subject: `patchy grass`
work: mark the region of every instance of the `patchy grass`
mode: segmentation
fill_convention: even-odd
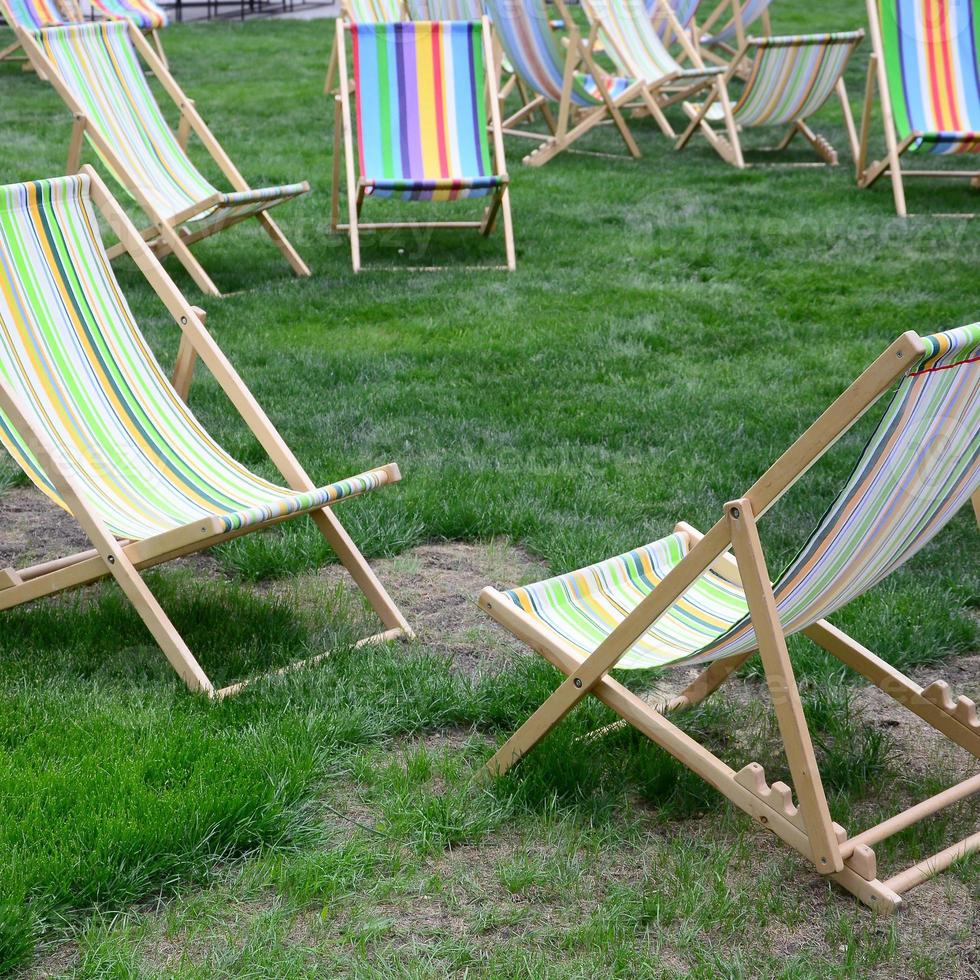
[[[350,273],[346,244],[328,235],[330,115],[320,91],[328,47],[327,23],[260,23],[173,27],[165,37],[175,73],[253,184],[310,178],[315,192],[277,215],[316,275],[298,283],[257,229],[242,227],[202,244],[197,252],[222,289],[242,291],[208,307],[209,326],[313,475],[328,481],[395,458],[406,481],[338,510],[368,555],[385,560],[381,572],[423,630],[416,646],[351,651],[368,620],[306,521],[152,574],[150,582],[208,670],[221,682],[333,648],[327,664],[214,706],[187,695],[112,586],[4,614],[0,646],[0,968],[118,975],[427,976],[466,971],[491,976],[975,976],[976,860],[912,894],[911,909],[893,923],[878,922],[816,881],[672,759],[624,729],[582,748],[581,738],[612,720],[598,705],[584,704],[512,778],[481,792],[467,782],[494,742],[554,689],[555,672],[511,646],[470,607],[478,588],[566,570],[663,535],[681,517],[703,527],[901,330],[931,330],[978,319],[975,224],[894,219],[887,187],[859,193],[847,168],[730,170],[702,145],[676,156],[648,122],[637,123],[641,162],[566,155],[538,172],[519,166],[520,144],[510,148],[519,267],[514,275],[454,273],[453,263],[497,260],[500,238],[384,234],[365,247],[366,264],[449,263],[444,274]],[[942,661],[959,691],[976,696],[980,552],[973,518],[964,514],[905,569],[836,619],[888,660],[919,673]],[[872,821],[963,771],[963,760],[868,712],[866,691],[848,689],[837,665],[802,641],[792,644],[835,807],[849,827]],[[0,65],[0,169],[6,182],[56,174],[63,169],[71,123],[49,85]],[[759,759],[773,780],[785,774],[751,666],[729,695],[688,715],[684,724],[727,759]],[[774,568],[789,557],[836,490],[874,420],[866,420],[765,519],[764,540]],[[6,460],[0,463],[0,555],[40,559],[76,546],[68,522],[53,518]],[[218,438],[248,464],[272,472],[210,379],[202,373],[191,390],[194,407]],[[861,6],[839,0],[817,5],[785,2],[773,16],[780,31],[859,25]],[[176,352],[176,331],[130,264],[118,275],[164,362]],[[883,860],[925,856],[972,819],[957,810],[882,847]],[[964,211],[976,197],[960,183],[924,182],[909,187],[913,211]],[[817,121],[839,147],[846,145],[836,112]],[[861,92],[867,48],[849,69],[852,96]],[[589,137],[592,149],[616,149],[607,127]],[[648,690],[676,680],[642,674],[630,682]],[[501,548],[503,538],[521,542],[533,563]],[[200,301],[184,273],[168,263],[180,286]]]

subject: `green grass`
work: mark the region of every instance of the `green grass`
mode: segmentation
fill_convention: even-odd
[[[537,661],[506,666],[495,678],[472,682],[424,647],[350,652],[366,614],[347,594],[294,577],[330,560],[309,524],[228,544],[216,554],[219,575],[203,584],[189,569],[156,571],[150,582],[208,671],[220,682],[332,648],[340,652],[322,667],[216,707],[187,695],[114,587],[6,613],[0,635],[0,973],[68,939],[78,944],[77,975],[430,976],[456,971],[497,977],[894,975],[900,968],[925,977],[939,947],[918,919],[876,924],[855,904],[809,881],[791,853],[771,847],[699,780],[632,732],[615,732],[583,758],[576,739],[611,719],[598,705],[585,704],[510,778],[484,792],[467,782],[494,740],[515,727],[554,688],[556,673]],[[677,156],[646,120],[635,125],[642,161],[564,155],[538,172],[519,165],[523,144],[509,145],[519,265],[515,275],[453,272],[453,264],[499,261],[500,237],[387,233],[365,245],[365,265],[448,264],[446,273],[350,272],[348,246],[328,233],[332,115],[321,92],[329,34],[326,22],[173,27],[164,37],[174,73],[254,185],[309,178],[315,192],[277,215],[316,275],[297,282],[259,230],[244,226],[202,244],[196,252],[221,288],[240,293],[206,303],[211,330],[313,476],[326,481],[396,459],[405,481],[337,511],[370,557],[393,555],[428,540],[513,538],[561,572],[665,534],[679,518],[705,528],[886,344],[907,328],[926,332],[979,319],[974,223],[894,219],[888,187],[857,191],[846,154],[841,168],[730,170],[701,142]],[[896,665],[919,668],[979,649],[980,555],[973,518],[963,513],[926,552],[835,620]],[[861,721],[837,665],[802,641],[793,645],[831,794],[846,816],[884,813],[906,787],[885,734]],[[0,64],[0,173],[5,182],[55,175],[64,167],[71,121],[48,85]],[[867,419],[765,519],[764,542],[775,570],[789,557],[828,503],[870,430]],[[726,758],[762,760],[771,779],[785,777],[769,715],[721,698],[683,722]],[[209,377],[198,376],[191,395],[195,409],[231,452],[271,476],[271,468]],[[783,31],[859,26],[860,3],[781,3],[774,22]],[[128,262],[117,271],[157,352],[169,364],[177,331]],[[976,199],[962,183],[910,184],[912,211],[967,211]],[[942,845],[931,824],[899,842],[917,858]],[[976,861],[947,876],[976,900]],[[852,97],[862,92],[867,47],[848,70]],[[843,150],[838,112],[827,110],[818,125]],[[944,939],[969,951],[969,925],[951,921]],[[432,748],[419,741],[452,728],[473,736]],[[607,127],[589,137],[590,148],[620,152]],[[168,269],[194,302],[203,300],[172,261]],[[4,463],[0,491],[24,482]]]

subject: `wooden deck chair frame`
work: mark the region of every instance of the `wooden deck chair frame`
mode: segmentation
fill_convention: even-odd
[[[19,38],[11,44],[0,50],[0,62],[7,60],[13,60],[24,61],[24,71],[35,70],[28,57],[23,52],[23,47]],[[64,23],[81,23],[86,20],[80,8],[75,0],[58,0],[58,6],[69,14],[69,18]],[[152,40],[158,56],[164,65],[168,67],[168,61],[158,30],[154,28],[143,31],[144,35]],[[14,31],[14,22],[4,0],[0,0],[0,12],[9,27]],[[22,53],[17,57],[18,51]]]
[[[596,40],[594,31],[585,39],[560,0],[555,1],[562,13],[567,32],[567,40],[562,89],[556,116],[553,112],[548,98],[525,88],[514,69],[524,105],[501,122],[503,135],[533,140],[541,144],[521,159],[526,166],[542,166],[562,151],[587,152],[580,150],[569,150],[573,143],[608,117],[614,124],[632,157],[637,160],[642,154],[623,115],[623,109],[639,100],[645,84],[638,80],[614,100],[602,84],[597,86],[601,99],[600,104],[575,111],[572,101],[575,73],[581,66],[597,80],[606,74],[596,62],[593,50]],[[543,133],[517,128],[518,124],[531,119],[536,112],[540,112],[549,132]],[[613,156],[613,154],[592,152],[597,156]],[[502,46],[496,45],[496,49],[502,53]],[[499,65],[494,72],[499,73]]]
[[[980,169],[968,170],[938,169],[903,169],[901,159],[919,136],[914,132],[902,141],[898,140],[886,72],[881,26],[876,0],[867,0],[867,10],[873,50],[869,61],[858,151],[855,155],[858,186],[863,189],[871,187],[886,174],[890,177],[896,212],[899,217],[909,217],[904,184],[905,177],[946,179],[967,178],[974,189],[980,189]],[[872,112],[876,90],[880,99],[886,147],[886,153],[883,159],[868,163]],[[978,212],[931,214],[936,217],[972,219],[978,216]]]
[[[355,150],[350,99],[353,87],[348,72],[346,45],[347,24],[337,17],[336,26],[340,91],[335,97],[331,226],[332,232],[346,232],[350,237],[353,271],[361,271],[360,232],[417,228],[440,229],[476,229],[486,238],[493,232],[498,215],[502,217],[506,264],[502,266],[479,266],[474,268],[515,271],[516,258],[500,109],[494,65],[494,51],[488,19],[484,16],[482,35],[488,101],[489,105],[494,173],[503,178],[503,183],[493,195],[480,220],[409,222],[365,222],[361,220],[361,212],[367,195],[365,185],[356,175]],[[348,222],[340,222],[341,157],[344,161],[344,178],[347,201]],[[415,271],[436,271],[442,267],[423,267]]]
[[[751,25],[745,23],[744,12],[745,0],[722,0],[700,26],[696,22],[692,25],[695,41],[702,56],[705,60],[716,64],[727,65],[744,47],[749,36],[748,29]],[[710,34],[712,28],[728,26],[721,23],[722,19],[726,12],[730,15],[727,21],[736,29],[736,43],[734,47],[723,42],[715,45],[704,44],[703,39]],[[767,6],[760,18],[763,36],[770,36],[772,32],[769,7]]]
[[[717,99],[723,106],[729,102],[724,76],[719,74],[685,84],[686,79],[676,73],[666,75],[651,84],[644,84],[639,93],[640,107],[653,117],[664,135],[676,140],[677,135],[663,111],[674,105],[681,104],[705,88],[712,88],[712,100]],[[675,35],[686,57],[696,69],[704,67],[697,50],[678,21],[674,10],[666,0],[656,0],[655,8],[668,25],[668,30]],[[618,64],[622,59],[621,53],[610,54],[607,44],[600,47],[599,35],[603,30],[602,18],[588,0],[580,0],[590,24],[590,29],[587,41],[592,59],[601,48]],[[553,0],[569,22],[570,16],[563,0]]]
[[[190,689],[218,699],[237,693],[260,678],[252,678],[216,690],[139,574],[141,570],[196,552],[307,512],[382,621],[385,630],[359,641],[359,646],[414,636],[406,620],[328,505],[228,533],[219,519],[209,518],[138,541],[117,540],[90,505],[42,432],[29,422],[30,414],[0,378],[0,407],[29,442],[35,455],[91,543],[92,549],[23,569],[0,569],[0,611],[112,576],[119,585],[178,674]],[[201,311],[189,304],[93,168],[87,165],[80,170],[91,179],[91,200],[181,329],[181,337],[173,384],[185,401],[196,359],[206,366],[287,483],[295,491],[316,487],[205,327]],[[262,676],[273,676],[321,662],[327,653]],[[390,483],[401,478],[396,464],[386,466]]]
[[[738,169],[744,169],[753,165],[746,162],[741,144],[740,131],[731,101],[725,107],[725,138],[710,126],[707,116],[710,107],[720,97],[714,92],[698,107],[685,107],[690,120],[688,127],[677,141],[676,149],[683,149],[699,130],[720,156]],[[812,130],[805,119],[799,119],[792,124],[781,141],[775,146],[761,148],[761,152],[779,153],[787,149],[797,135],[801,135],[827,166],[838,166],[839,154],[826,138]],[[852,158],[857,160],[859,152],[858,135],[843,75],[834,86],[843,116]],[[727,83],[735,77],[747,78],[753,60],[752,53],[758,39],[749,36],[732,60],[724,76],[725,92],[727,96]],[[808,163],[779,163],[780,167],[788,168],[813,166]]]
[[[220,297],[222,293],[192,253],[189,246],[253,216],[259,222],[297,276],[310,277],[311,271],[267,211],[230,217],[228,221],[212,224],[203,232],[181,232],[181,225],[197,215],[209,210],[219,202],[221,195],[215,194],[170,218],[160,214],[135,181],[129,177],[128,168],[111,143],[87,120],[83,108],[61,79],[59,73],[30,33],[17,28],[19,39],[36,70],[50,81],[74,117],[74,122],[67,158],[67,174],[79,172],[85,136],[95,145],[99,154],[151,221],[140,233],[160,259],[173,253],[201,291],[207,295]],[[177,134],[178,144],[186,151],[191,133],[197,136],[219,169],[236,192],[249,192],[250,187],[196,109],[194,101],[186,96],[163,62],[153,50],[140,30],[131,23],[127,23],[128,34],[137,52],[180,112]],[[107,251],[111,259],[127,250],[121,241]]]
[[[980,849],[979,832],[885,880],[879,879],[873,846],[931,814],[980,791],[980,773],[852,837],[832,820],[774,599],[772,586],[756,522],[905,372],[924,349],[919,336],[908,331],[887,348],[741,498],[725,503],[723,517],[703,536],[685,523],[675,529],[688,535],[690,551],[587,658],[491,587],[482,592],[478,603],[495,620],[543,656],[566,676],[562,683],[513,736],[502,745],[482,771],[483,778],[504,774],[590,693],[705,780],[749,816],[799,852],[821,874],[829,877],[872,908],[888,913],[900,906],[903,893],[948,867],[955,860]],[[668,713],[698,704],[717,689],[752,653],[714,661],[682,693],[662,708],[649,704],[608,675],[625,653],[710,566],[742,583],[794,787],[777,782],[768,786],[762,766],[752,762],[737,772],[665,717]],[[940,680],[924,688],[823,619],[803,631],[805,636],[980,760],[980,721],[975,704],[965,697],[953,698],[947,685]],[[977,491],[972,502],[980,525],[980,495]]]

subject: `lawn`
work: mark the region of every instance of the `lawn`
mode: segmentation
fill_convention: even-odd
[[[539,171],[520,166],[524,144],[509,143],[518,272],[452,271],[455,263],[499,263],[502,239],[388,232],[364,245],[365,272],[354,278],[345,241],[328,233],[333,115],[322,92],[330,22],[262,22],[174,26],[164,36],[173,71],[253,186],[309,179],[314,192],[276,215],[315,275],[296,281],[258,228],[243,226],[199,245],[197,255],[228,297],[205,302],[175,262],[167,266],[310,473],[325,483],[395,459],[405,480],[336,510],[419,627],[418,643],[352,651],[366,616],[306,520],[147,576],[206,669],[219,683],[330,649],[338,652],[323,664],[217,705],[188,695],[114,586],[4,613],[0,641],[0,970],[94,976],[621,977],[976,977],[980,863],[968,860],[914,893],[895,920],[881,920],[824,882],[658,749],[623,730],[587,744],[575,741],[611,719],[598,704],[583,704],[513,776],[481,790],[468,777],[555,686],[558,673],[508,642],[472,608],[481,584],[505,585],[577,567],[664,535],[681,519],[703,528],[902,330],[938,330],[979,320],[977,223],[895,218],[888,186],[857,190],[838,110],[830,106],[816,121],[843,155],[840,168],[729,168],[701,141],[677,155],[648,119],[634,124],[642,160],[564,154]],[[980,696],[980,545],[973,516],[963,512],[924,553],[834,621],[919,680],[948,675],[958,693]],[[866,692],[803,640],[792,647],[838,820],[856,828],[936,789],[969,765],[904,726],[869,722]],[[0,180],[6,183],[62,173],[72,122],[51,88],[14,65],[0,64]],[[785,773],[756,669],[682,722],[726,758],[764,761],[771,780]],[[845,476],[875,419],[866,419],[770,514],[762,534],[773,567],[790,558]],[[72,531],[3,459],[0,463],[0,564],[23,546],[36,558],[73,547]],[[194,409],[229,451],[271,476],[272,471],[212,379],[200,373],[190,393]],[[783,0],[772,15],[780,33],[862,26],[863,3]],[[977,823],[968,805],[898,837],[881,852],[896,870]],[[161,360],[174,358],[177,330],[127,260],[117,272]],[[973,210],[977,196],[960,181],[910,184],[911,211]],[[852,102],[860,108],[867,44],[847,72]],[[584,145],[619,154],[614,131],[602,127]],[[450,267],[434,274],[406,271],[421,261]],[[670,677],[642,676],[633,685],[671,684]],[[810,159],[799,144],[787,159]]]

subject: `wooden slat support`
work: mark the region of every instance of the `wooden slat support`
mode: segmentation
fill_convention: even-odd
[[[900,895],[923,883],[950,866],[953,862],[973,853],[980,851],[980,831],[899,873],[886,881],[884,886]]]

